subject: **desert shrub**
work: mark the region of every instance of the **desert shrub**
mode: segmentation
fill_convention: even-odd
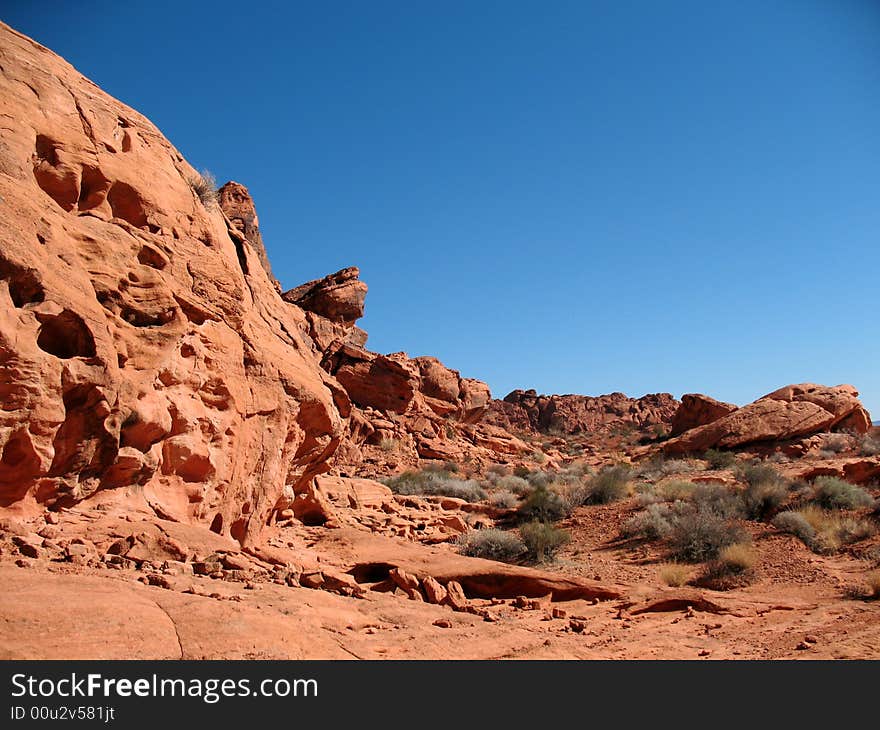
[[[517,495],[522,496],[529,493],[532,489],[532,485],[525,479],[511,475],[506,475],[499,478],[494,481],[494,486],[499,489],[511,492]]]
[[[683,459],[668,459],[661,453],[657,453],[648,460],[640,464],[633,474],[636,476],[653,480],[674,474],[694,472],[695,466],[690,462]]]
[[[833,454],[839,454],[849,450],[852,445],[850,437],[844,434],[838,433],[833,434],[828,434],[823,440],[822,445],[822,449]]]
[[[741,516],[742,512],[742,505],[738,495],[722,484],[705,483],[697,485],[691,494],[691,501],[697,510],[713,514],[720,518],[725,519]]]
[[[816,530],[802,514],[796,511],[789,511],[780,512],[776,515],[772,522],[775,527],[781,531],[791,534],[797,537],[806,545],[811,546],[816,536]]]
[[[392,438],[384,437],[379,441],[378,445],[381,450],[386,453],[394,451],[397,447],[397,441]]]
[[[835,553],[844,546],[866,539],[874,535],[876,531],[875,526],[868,520],[843,517],[835,511],[827,511],[815,505],[809,505],[790,514],[797,515],[813,529],[814,533],[810,538],[809,531],[800,526],[801,534],[795,533],[815,552],[823,554]],[[796,526],[795,518],[786,518],[792,526]]]
[[[880,455],[880,439],[868,435],[864,435],[859,444],[859,454],[863,456],[875,456]]]
[[[517,513],[520,521],[525,522],[535,521],[544,522],[553,522],[564,518],[570,511],[569,504],[556,492],[544,486],[538,486],[529,494],[519,508]]]
[[[670,527],[666,535],[673,558],[686,562],[700,562],[716,558],[722,548],[745,540],[746,536],[743,529],[709,509],[689,504],[681,504],[671,514]]]
[[[690,481],[684,480],[670,480],[661,483],[658,487],[657,492],[660,497],[666,501],[686,500],[691,498],[697,488],[696,484]]]
[[[863,489],[836,477],[830,476],[820,476],[815,479],[811,499],[815,503],[827,509],[855,509],[874,505],[874,498]]]
[[[521,464],[515,466],[513,472],[514,476],[517,476],[521,478],[525,478],[532,472],[529,468]]]
[[[446,470],[428,469],[420,471],[406,471],[399,475],[384,479],[383,483],[391,489],[393,493],[404,495],[445,496],[463,499],[469,502],[477,502],[486,498],[486,493],[476,480],[464,480],[453,477]]]
[[[775,480],[765,482],[749,483],[740,495],[745,515],[750,519],[759,520],[765,519],[782,505],[788,499],[788,486],[783,480]]]
[[[742,465],[736,469],[736,477],[747,484],[752,486],[763,483],[767,483],[784,482],[784,479],[774,467],[770,464],[758,462],[753,462]]]
[[[639,482],[634,487],[634,491],[636,496],[637,506],[643,507],[663,501],[663,495],[659,493],[655,485],[644,482]]]
[[[520,526],[520,536],[528,551],[529,558],[537,562],[544,562],[552,558],[558,550],[570,540],[570,536],[568,532],[543,522],[535,521]]]
[[[526,481],[533,487],[547,487],[553,483],[555,479],[555,474],[551,472],[539,470],[529,472],[525,477]]]
[[[707,461],[710,468],[715,470],[728,469],[734,467],[737,462],[737,458],[736,454],[732,452],[713,449],[709,449],[703,454],[703,458]]]
[[[463,555],[482,558],[504,562],[515,562],[526,554],[527,548],[523,541],[513,533],[491,528],[490,529],[472,530],[459,536],[458,541],[459,552]]]
[[[631,473],[630,467],[623,464],[605,467],[587,482],[583,499],[584,503],[597,504],[604,504],[618,500],[626,496],[628,483]]]
[[[204,170],[191,177],[188,181],[191,188],[205,207],[209,209],[215,208],[218,204],[219,196],[216,180],[211,172]]]
[[[494,477],[502,477],[508,475],[509,471],[508,467],[503,464],[491,464],[486,468],[487,477],[491,479]]]
[[[689,566],[676,563],[672,563],[662,567],[659,574],[662,581],[667,585],[673,587],[680,587],[686,585],[692,574],[693,569]]]
[[[517,506],[519,502],[518,497],[512,492],[506,490],[502,490],[491,494],[489,501],[493,506],[506,509],[511,509]]]
[[[868,520],[851,518],[843,518],[839,520],[837,528],[838,537],[843,544],[850,544],[870,538],[876,534],[876,528],[873,523]]]
[[[543,451],[539,450],[534,450],[531,455],[533,461],[538,464],[544,464],[547,460],[547,456]]]
[[[670,506],[665,504],[651,504],[634,515],[621,526],[621,536],[643,538],[652,540],[664,537],[671,530],[670,519],[672,512]]]

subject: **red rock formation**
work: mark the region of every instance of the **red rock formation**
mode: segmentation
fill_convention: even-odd
[[[218,199],[220,207],[235,229],[245,237],[256,253],[263,267],[269,278],[280,291],[280,287],[272,273],[271,265],[260,233],[258,218],[253,200],[247,188],[237,182],[229,181],[218,190]]]
[[[568,434],[607,432],[613,429],[623,427],[647,428],[653,426],[668,426],[679,404],[672,395],[665,393],[651,394],[638,398],[629,398],[620,392],[596,397],[577,395],[538,395],[535,390],[515,390],[506,396],[503,401],[492,401],[486,421],[493,424],[516,431],[561,432]]]
[[[690,430],[664,444],[663,449],[668,454],[696,453],[711,448],[734,448],[756,443],[786,440],[847,427],[862,433],[867,432],[870,418],[858,399],[858,393],[850,384],[831,387],[812,384],[799,384],[785,387],[771,393],[710,423]]]
[[[359,279],[359,268],[349,267],[321,279],[308,282],[286,292],[282,295],[285,300],[305,310],[307,326],[305,330],[321,354],[326,354],[329,350],[342,344],[350,344],[362,348],[367,342],[367,333],[355,325],[356,321],[363,316],[367,285]]]
[[[318,366],[300,332],[305,325],[304,313],[280,299],[253,245],[256,217],[239,232],[207,198],[207,206],[194,190],[195,171],[147,119],[99,89],[56,55],[0,24],[0,96],[5,120],[0,130],[0,504],[23,512],[74,504],[99,492],[117,489],[175,520],[200,522],[244,542],[256,537],[287,486],[300,488],[325,468],[341,438],[349,406],[344,390]]]
[[[727,415],[737,409],[736,405],[719,401],[703,394],[686,394],[682,396],[682,401],[672,420],[670,434],[675,436],[697,427],[711,423]]]

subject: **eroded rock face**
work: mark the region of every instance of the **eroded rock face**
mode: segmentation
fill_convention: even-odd
[[[652,426],[668,426],[679,405],[678,401],[669,393],[648,394],[640,398],[631,398],[621,393],[616,393],[594,397],[579,395],[540,395],[534,390],[515,390],[506,396],[503,401],[492,401],[486,420],[490,423],[517,431],[535,431],[542,432],[559,431],[567,434],[594,433],[622,427],[646,428]]]
[[[359,279],[359,268],[349,267],[321,279],[308,282],[286,292],[282,295],[284,300],[303,309],[306,314],[306,333],[314,343],[319,353],[326,355],[328,351],[345,343],[363,348],[367,340],[367,333],[354,323],[363,316],[368,286]]]
[[[674,437],[691,429],[711,423],[738,409],[736,405],[719,401],[706,395],[698,394],[686,394],[682,396],[681,403],[672,420],[670,433]]]
[[[870,418],[858,399],[858,393],[852,385],[841,385],[832,387],[812,384],[789,385],[771,393],[708,424],[689,430],[664,444],[664,451],[669,454],[696,453],[711,448],[734,448],[756,443],[787,440],[833,430],[851,429],[859,433],[867,433]]]
[[[341,439],[349,404],[344,391],[319,366],[301,333],[305,315],[280,299],[253,244],[257,217],[241,211],[242,231],[230,226],[220,209],[205,205],[190,186],[197,173],[146,118],[103,92],[51,52],[0,23],[0,95],[4,116],[0,139],[0,506],[20,511],[71,505],[102,491],[120,489],[174,520],[202,523],[244,542],[256,537],[286,487],[298,488],[324,469]],[[226,187],[227,210],[235,189]]]
[[[234,228],[245,237],[256,253],[266,273],[278,290],[280,288],[272,273],[271,266],[260,231],[258,218],[253,200],[247,188],[239,183],[231,181],[223,185],[218,191],[218,200],[220,208],[227,217]]]

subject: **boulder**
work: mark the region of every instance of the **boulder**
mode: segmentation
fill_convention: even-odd
[[[784,387],[705,425],[687,431],[662,445],[666,454],[698,453],[710,448],[735,448],[755,443],[784,441],[840,428],[842,424],[858,424],[864,409],[858,399],[858,393],[850,384],[832,387],[810,384],[801,384]],[[865,421],[870,420],[865,411]]]
[[[675,437],[688,430],[714,422],[737,409],[736,405],[719,401],[703,394],[686,394],[682,396],[681,403],[675,413],[671,423],[670,434]]]

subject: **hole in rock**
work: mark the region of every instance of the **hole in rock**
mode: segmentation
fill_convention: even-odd
[[[35,150],[37,159],[44,160],[54,167],[58,165],[59,161],[57,153],[57,143],[50,138],[39,133],[36,138]]]
[[[140,228],[147,225],[147,218],[143,200],[138,192],[131,185],[118,181],[113,184],[108,193],[107,197],[114,217],[124,220],[136,227]]]
[[[138,261],[142,264],[158,270],[164,269],[167,265],[168,261],[164,255],[150,246],[144,245],[138,253]]]
[[[93,209],[101,205],[106,198],[110,185],[110,180],[106,178],[98,168],[94,167],[82,167],[80,189],[78,204],[77,208],[81,211],[85,211]]]
[[[308,511],[297,516],[304,526],[323,526],[327,521],[329,517],[321,511],[316,510],[314,511]]]
[[[213,519],[210,526],[211,531],[218,534],[222,534],[223,526],[223,518],[221,514],[217,513]]]
[[[40,349],[61,359],[69,359],[75,357],[94,357],[96,353],[95,342],[92,334],[80,316],[69,310],[64,310],[58,315],[37,315],[41,322],[37,342]]]
[[[375,583],[380,582],[389,578],[390,572],[395,566],[389,563],[383,563],[363,563],[355,565],[349,572],[354,578],[357,583]]]
[[[11,298],[15,307],[20,308],[27,304],[38,303],[44,301],[45,293],[35,271],[21,268],[4,259],[0,258],[0,280],[6,280]]]

